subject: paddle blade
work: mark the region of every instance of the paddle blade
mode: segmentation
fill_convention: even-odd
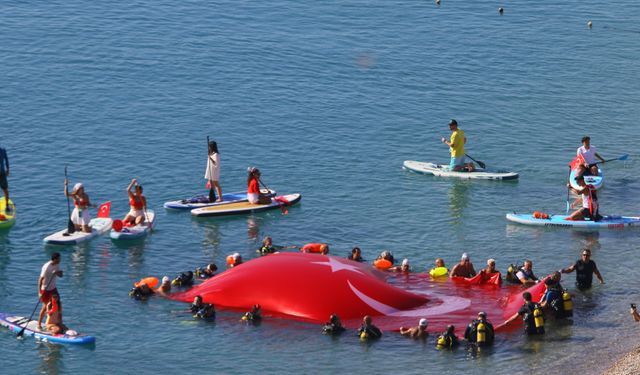
[[[113,221],[112,225],[112,229],[116,231],[116,232],[120,232],[123,228],[123,224],[122,220],[118,219],[117,219]]]
[[[623,155],[617,160],[623,161],[628,159],[629,155],[627,154]]]
[[[67,233],[71,234],[75,232],[75,226],[71,220],[69,218],[68,222]]]
[[[481,167],[479,168],[486,169],[486,165],[485,163],[481,161],[477,161],[477,164]]]
[[[108,201],[99,206],[97,217],[100,218],[108,218],[110,213],[111,203],[111,201]]]

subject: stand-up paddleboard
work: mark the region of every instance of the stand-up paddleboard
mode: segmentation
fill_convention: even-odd
[[[9,213],[6,212],[6,205],[4,196],[0,196],[0,230],[7,229],[11,228],[15,223],[16,219],[16,210],[15,206],[9,198],[9,206],[11,207],[12,211]]]
[[[403,169],[422,174],[429,174],[442,177],[450,177],[464,179],[504,180],[513,180],[519,177],[518,173],[505,171],[492,171],[479,168],[472,172],[450,171],[448,165],[441,165],[428,162],[422,162],[408,160],[403,162]]]
[[[55,245],[72,245],[91,240],[96,237],[104,234],[111,229],[113,221],[111,218],[92,218],[89,224],[92,230],[90,233],[82,231],[76,231],[70,234],[66,229],[61,230],[44,238],[43,242],[46,244]]]
[[[298,203],[301,199],[301,194],[288,194],[290,195],[278,196],[269,204],[254,204],[247,202],[232,203],[232,204],[195,209],[191,211],[191,215],[198,217],[205,217],[224,216],[254,213],[281,208],[283,205],[288,206]],[[281,201],[276,201],[277,198]]]
[[[548,219],[536,218],[529,214],[517,214],[507,214],[506,219],[510,221],[525,225],[559,227],[586,229],[621,229],[634,226],[640,226],[640,217],[610,216],[604,216],[602,220],[598,221],[583,220],[579,221],[575,221],[565,220],[569,215],[551,215]]]
[[[165,202],[163,207],[166,209],[181,210],[189,210],[212,206],[217,206],[232,203],[247,201],[247,192],[245,191],[238,192],[226,193],[222,195],[222,202],[209,202],[209,199],[208,195],[198,195],[187,199]],[[275,195],[275,191],[265,189],[261,189],[261,193]]]
[[[146,237],[152,230],[155,226],[155,222],[156,216],[154,210],[147,210],[145,222],[139,225],[131,226],[126,226],[122,227],[120,231],[116,230],[115,226],[111,229],[110,236],[111,240],[131,240],[140,239]]]
[[[604,178],[602,170],[599,167],[598,172],[598,176],[584,175],[585,183],[589,185],[593,185],[596,190],[602,188],[604,182]],[[575,179],[576,174],[577,170],[572,169],[570,173],[569,180],[571,187],[577,190],[581,190],[582,189],[577,183]]]
[[[37,324],[37,320],[30,320],[25,317],[17,316],[10,314],[0,313],[0,324],[12,331],[18,333],[26,326],[24,333],[25,336],[32,336],[37,339],[45,342],[71,344],[87,344],[94,343],[96,339],[92,336],[81,334],[76,335],[60,334],[51,334],[50,332],[38,329]]]

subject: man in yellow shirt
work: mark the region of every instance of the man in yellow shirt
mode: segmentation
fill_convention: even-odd
[[[442,138],[442,142],[446,144],[450,149],[451,158],[449,168],[452,171],[462,171],[464,167],[465,161],[465,151],[464,146],[466,142],[466,138],[463,130],[459,129],[456,119],[452,119],[449,123],[449,127],[452,132],[449,142],[444,138]]]

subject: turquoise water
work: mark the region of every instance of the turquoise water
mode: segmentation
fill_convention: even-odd
[[[630,153],[630,161],[606,165],[607,186],[600,196],[603,213],[638,215],[637,151],[640,84],[640,5],[635,1],[501,2],[444,1],[440,7],[429,1],[353,2],[148,1],[99,3],[82,1],[10,2],[2,4],[0,71],[1,142],[11,157],[11,192],[18,209],[18,224],[8,233],[0,234],[0,310],[27,315],[35,305],[38,270],[54,250],[61,251],[65,276],[59,283],[68,325],[99,337],[94,349],[49,345],[0,333],[1,361],[5,373],[131,373],[174,373],[199,369],[208,373],[283,373],[392,372],[511,373],[518,369],[553,372],[565,365],[589,374],[601,372],[615,356],[636,345],[638,336],[627,312],[629,302],[639,301],[635,276],[638,231],[605,231],[595,234],[507,225],[505,212],[564,211],[567,165],[585,133],[608,159]],[[358,244],[370,260],[383,248],[423,269],[438,256],[451,263],[467,250],[477,266],[492,256],[503,271],[509,263],[529,257],[540,275],[573,263],[583,246],[590,247],[607,283],[576,297],[574,325],[558,327],[541,341],[525,341],[517,331],[499,336],[495,349],[476,358],[463,350],[447,354],[390,333],[378,342],[367,346],[348,334],[336,340],[320,335],[318,326],[272,318],[254,328],[238,323],[238,313],[221,311],[215,324],[195,322],[181,311],[185,305],[156,299],[140,304],[126,296],[132,282],[147,275],[174,275],[212,261],[222,265],[227,254],[238,251],[249,259],[265,234],[284,245],[324,240],[338,256]],[[150,205],[158,212],[157,231],[145,241],[129,246],[115,245],[105,236],[83,247],[43,248],[41,238],[65,226],[66,203],[61,186],[67,164],[72,182],[82,181],[94,202],[113,200],[112,214],[122,216],[128,207],[124,189],[133,176],[142,181]],[[246,166],[260,166],[265,183],[281,192],[302,192],[303,202],[284,217],[277,212],[222,220],[192,220],[189,214],[164,212],[162,202],[202,192],[206,135],[218,140],[222,159],[222,188],[228,192],[244,188]],[[492,166],[520,171],[521,179],[514,183],[452,181],[402,172],[403,159],[446,162],[448,152],[438,139],[449,134],[447,121],[455,117],[469,137],[468,153]],[[572,287],[572,274],[564,283]]]

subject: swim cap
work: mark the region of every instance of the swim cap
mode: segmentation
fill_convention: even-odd
[[[495,263],[495,259],[492,258],[487,260],[487,265],[490,265],[491,263]]]
[[[409,265],[409,261],[406,257],[404,260],[403,258],[402,265],[403,266],[407,266]]]
[[[168,283],[170,282],[170,278],[168,276],[164,276],[162,279],[162,284]]]
[[[76,192],[80,189],[84,187],[82,183],[77,183],[74,185],[73,192]]]
[[[420,318],[419,325],[421,327],[427,327],[428,323],[427,319],[423,318],[421,320]]]
[[[461,259],[462,260],[469,260],[469,256],[466,252],[462,254]]]
[[[478,316],[481,316],[486,318],[487,316],[488,315],[484,312],[482,311],[478,313]]]
[[[233,254],[232,255],[233,259],[237,260],[237,259],[241,258],[241,255],[237,252]]]

